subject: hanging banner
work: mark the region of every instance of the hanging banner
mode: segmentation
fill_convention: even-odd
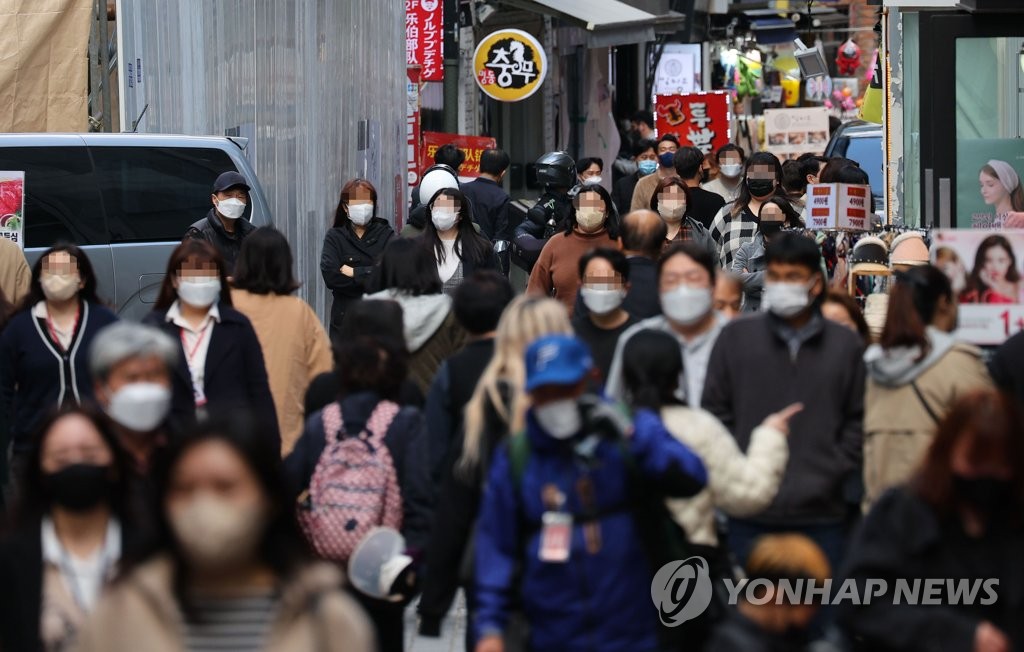
[[[420,67],[407,67],[407,175],[405,197],[405,207],[411,204],[412,189],[419,185],[420,177],[420,148],[421,132],[420,109]]]
[[[672,95],[659,95],[655,97],[656,127],[658,135],[674,134],[678,137],[682,146],[693,146],[708,154],[729,143],[731,138],[730,127],[731,123],[730,98],[728,91],[714,91]]]
[[[782,161],[797,158],[806,153],[823,154],[829,141],[829,111],[823,107],[815,108],[779,109],[768,109],[764,110],[765,126],[766,150],[774,154]]]
[[[505,102],[516,102],[526,99],[538,91],[547,74],[547,60],[542,44],[529,33],[515,29],[505,29],[490,34],[483,38],[476,48],[473,59],[474,71],[477,83],[481,90],[491,98]]]
[[[25,175],[24,171],[0,171],[0,236],[4,237],[24,248],[24,197]]]
[[[458,172],[460,179],[469,180],[480,176],[480,159],[483,152],[487,149],[497,148],[496,140],[491,137],[485,137],[429,132],[423,132],[423,148],[421,156],[421,173],[435,164],[435,154],[438,148],[446,144],[452,144],[465,153],[466,157]]]
[[[406,58],[407,66],[421,66],[421,81],[443,81],[444,76],[443,57],[443,2],[439,0],[405,0],[406,16]]]
[[[941,229],[933,232],[931,262],[950,277],[954,293],[960,303],[957,336],[966,341],[981,345],[998,345],[1024,327],[1024,230],[1007,230],[996,233],[989,230]]]

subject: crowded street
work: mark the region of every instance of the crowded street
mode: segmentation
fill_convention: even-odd
[[[1024,3],[1013,0],[300,0],[0,0],[13,51],[0,68],[7,117],[0,138],[0,652],[1024,652],[1024,50]]]

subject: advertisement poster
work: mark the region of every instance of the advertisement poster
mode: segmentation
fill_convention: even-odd
[[[934,231],[931,252],[932,262],[950,277],[959,304],[959,325],[958,336],[967,341],[981,345],[997,345],[1024,328],[1024,230],[1009,230],[996,233],[989,230],[947,229]]]
[[[466,154],[466,158],[458,172],[461,180],[470,180],[480,175],[480,157],[485,150],[497,147],[496,140],[491,137],[482,137],[451,134],[427,131],[423,133],[423,150],[421,156],[421,172],[434,165],[434,157],[438,148],[445,144],[452,143]]]
[[[488,96],[501,102],[516,102],[526,99],[539,90],[546,76],[548,65],[545,52],[542,45],[533,35],[518,29],[505,29],[490,34],[483,38],[476,48],[473,58],[474,72],[478,86]]]
[[[806,153],[823,154],[829,141],[829,111],[823,107],[815,108],[769,109],[764,110],[765,122],[765,136],[767,144],[766,150],[774,154],[781,160],[795,159]]]
[[[422,70],[421,77],[422,81],[443,81],[444,76],[443,55],[443,0],[405,0],[406,18],[405,22],[406,34],[406,66],[421,66]]]
[[[682,146],[693,146],[707,154],[730,142],[730,130],[731,118],[729,93],[725,91],[716,91],[674,95],[659,95],[655,97],[655,112],[656,128],[659,135],[674,134],[678,137]]]
[[[24,195],[25,175],[24,171],[0,171],[0,235],[14,242],[24,249]]]
[[[958,139],[957,144],[957,195],[955,223],[958,227],[980,229],[1024,228],[1024,190],[1021,185],[1020,175],[1024,173],[1024,139]]]

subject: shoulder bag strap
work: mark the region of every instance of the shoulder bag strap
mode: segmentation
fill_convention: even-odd
[[[322,417],[325,433],[325,446],[328,446],[340,440],[340,436],[344,429],[344,425],[340,402],[336,401],[327,405],[322,412]]]
[[[912,381],[911,386],[922,406],[937,425],[941,420],[939,417],[926,400],[916,381]]]

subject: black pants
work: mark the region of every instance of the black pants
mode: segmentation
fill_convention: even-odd
[[[349,590],[351,594],[361,605],[374,625],[379,652],[404,652],[404,615],[406,603],[394,603],[369,597],[350,587]]]

